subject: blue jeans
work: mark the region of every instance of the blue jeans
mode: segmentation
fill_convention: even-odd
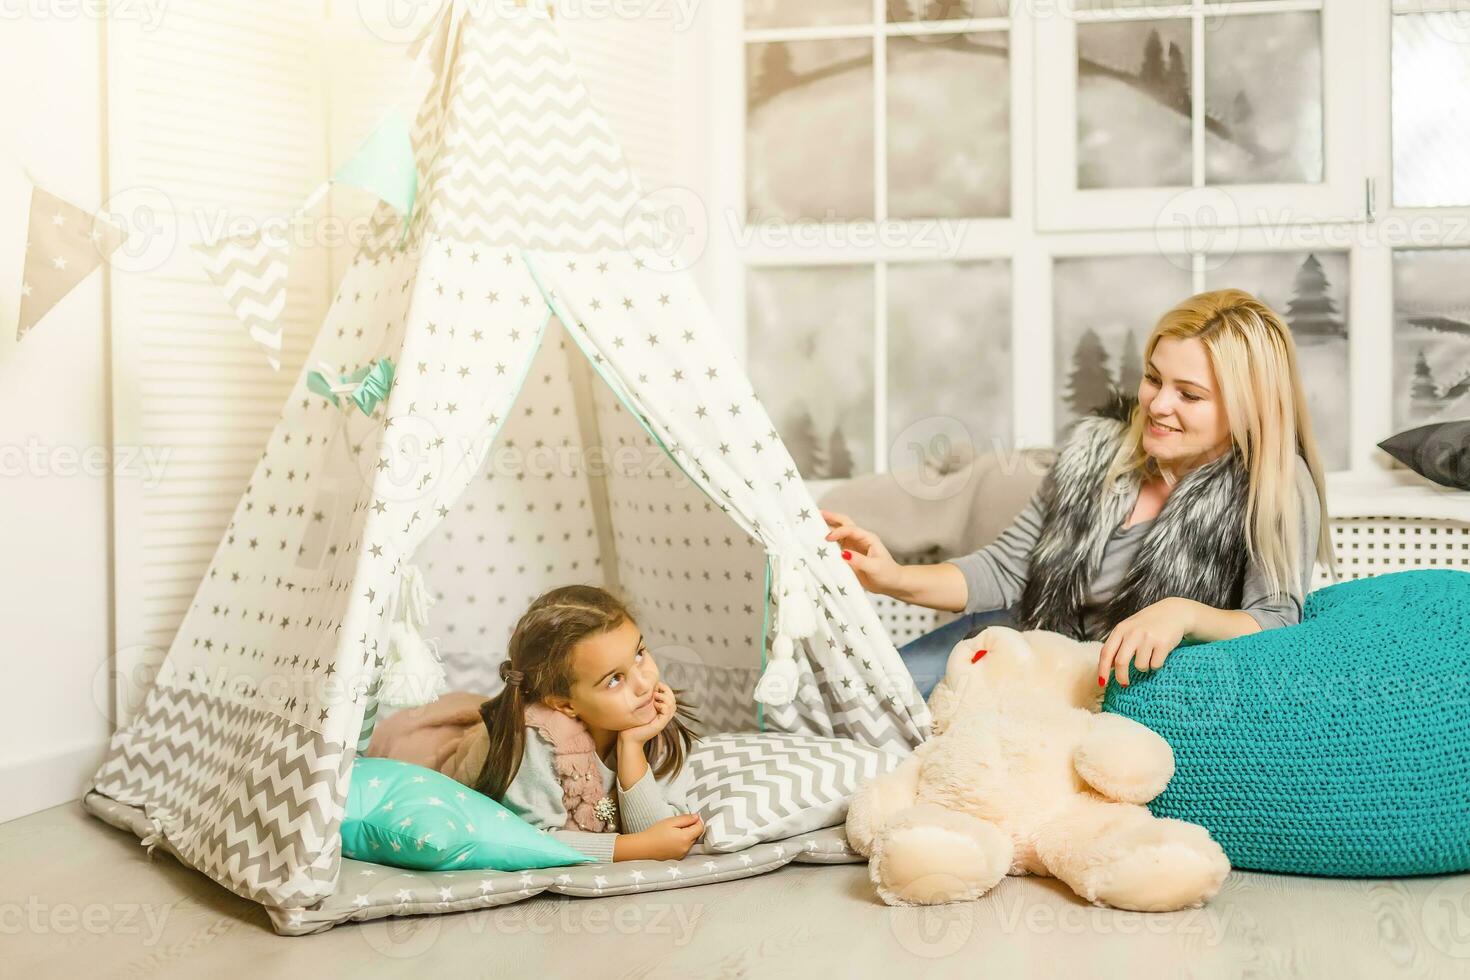
[[[898,652],[909,670],[922,696],[926,700],[945,672],[949,656],[956,644],[991,625],[1012,625],[1018,606],[961,615],[955,620],[918,637],[898,648]]]

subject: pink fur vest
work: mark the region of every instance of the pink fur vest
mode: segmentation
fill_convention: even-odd
[[[537,702],[525,708],[525,724],[541,733],[553,746],[556,771],[563,788],[563,800],[568,816],[564,829],[597,832],[616,830],[615,808],[609,803],[604,806],[605,818],[597,813],[596,805],[605,795],[594,740],[584,724]]]

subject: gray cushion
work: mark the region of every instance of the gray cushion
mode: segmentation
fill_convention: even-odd
[[[1424,477],[1438,484],[1455,489],[1470,490],[1470,420],[1459,420],[1422,426],[1396,434],[1379,443],[1379,447]]]
[[[844,823],[852,794],[864,783],[893,769],[902,758],[898,754],[848,739],[794,734],[754,732],[708,736],[695,745],[686,761],[691,773],[690,804],[701,813],[707,827],[700,843],[710,852],[736,851],[763,841],[777,840]]]

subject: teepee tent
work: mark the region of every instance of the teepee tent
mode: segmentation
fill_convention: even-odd
[[[451,685],[491,693],[512,624],[535,594],[572,581],[602,585],[628,599],[667,679],[701,707],[708,728],[839,735],[904,751],[926,736],[930,717],[873,608],[834,544],[773,425],[686,276],[624,233],[642,194],[545,14],[454,2],[431,28],[421,53],[430,81],[412,130],[420,192],[411,222],[380,206],[371,239],[350,267],[307,361],[345,374],[391,360],[393,383],[369,413],[299,378],[139,713],[113,738],[88,800],[139,817],[127,825],[239,894],[275,908],[308,906],[337,890],[340,824],[351,762],[377,711],[376,698],[395,629],[437,639]]]

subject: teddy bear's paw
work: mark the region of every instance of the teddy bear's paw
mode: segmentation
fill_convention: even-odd
[[[980,897],[1005,876],[1012,860],[1013,846],[1009,837],[995,826],[970,815],[923,803],[898,815],[876,841],[869,874],[883,900],[889,905],[932,905],[972,900]]]
[[[1207,837],[1202,842],[1192,835],[1187,839],[1168,841],[1156,840],[1125,850],[1117,856],[1093,866],[1084,873],[1078,892],[1096,903],[1133,911],[1169,911],[1199,906],[1217,893],[1230,869],[1229,862],[1218,845]]]

